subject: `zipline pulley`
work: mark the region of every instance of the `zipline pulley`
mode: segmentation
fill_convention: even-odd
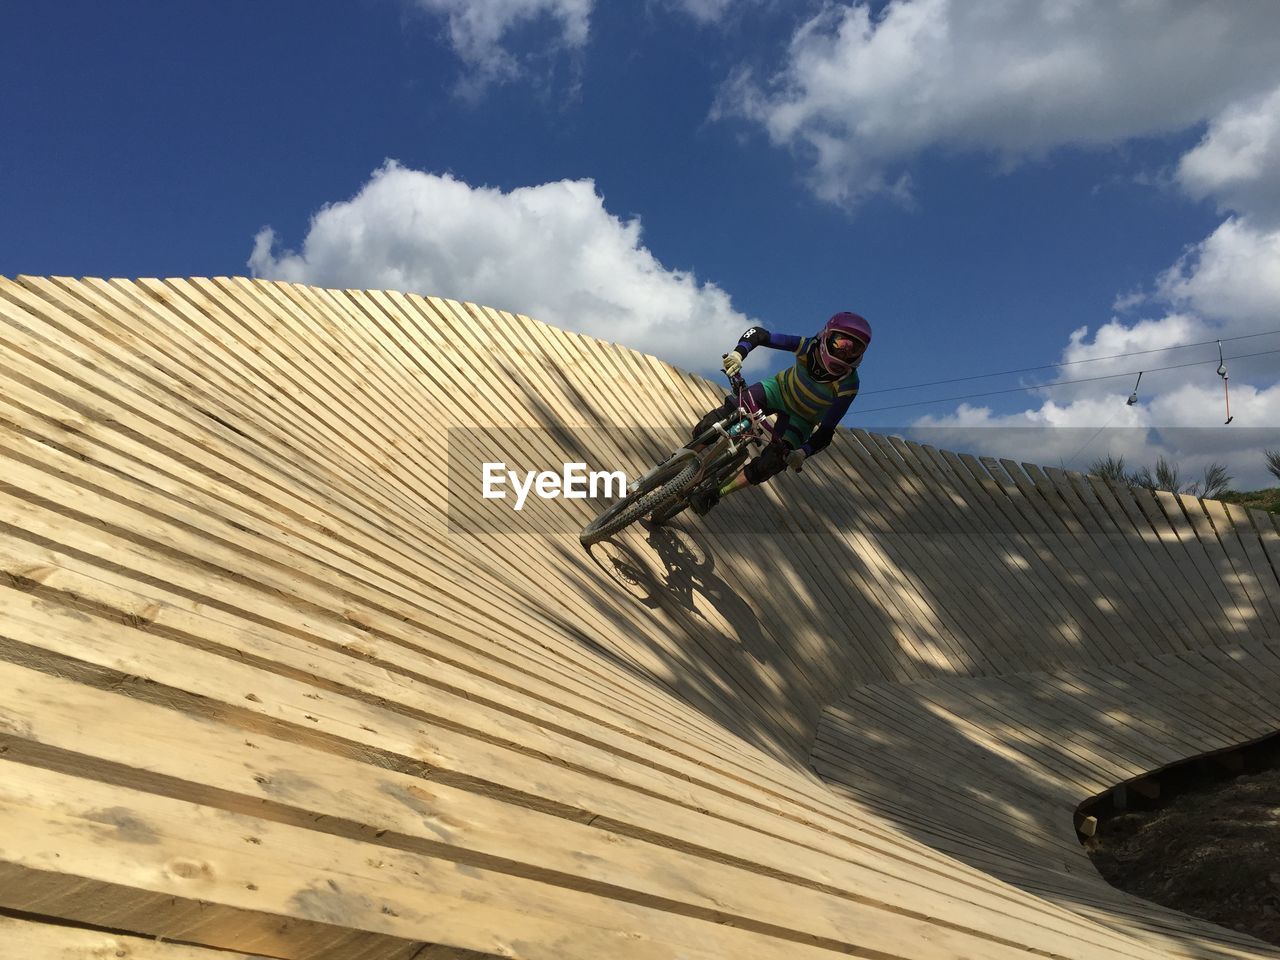
[[[1233,417],[1230,413],[1229,400],[1229,376],[1224,357],[1221,339],[1217,341],[1220,361],[1217,371],[1218,375],[1222,378],[1224,386],[1224,398],[1227,417],[1223,425],[1231,424]]]
[[[1126,405],[1132,406],[1137,403],[1138,397],[1138,387],[1141,381],[1142,371],[1140,371],[1132,392],[1126,402]]]

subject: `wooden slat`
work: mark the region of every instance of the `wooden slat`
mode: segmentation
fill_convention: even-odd
[[[115,958],[129,958],[133,960],[260,960],[244,953],[210,949],[108,932],[0,916],[0,942],[5,945],[6,956],[12,960],[81,960]]]
[[[631,529],[592,553],[575,536],[594,508],[578,501],[540,505],[520,530],[467,531],[485,505],[458,496],[457,472],[478,473],[480,452],[448,431],[502,431],[510,460],[545,468],[571,456],[641,470],[665,454],[723,390],[651,357],[516,314],[436,297],[224,278],[123,281],[31,277],[0,281],[0,681],[0,916],[0,940],[51,956],[226,957],[633,957],[1118,958],[1270,956],[1265,946],[1115,892],[1097,877],[1076,841],[1071,814],[1082,798],[1188,756],[1257,738],[1280,723],[1280,533],[1266,514],[1104,485],[1093,479],[846,429],[797,476],[785,474],[701,519],[685,513],[666,530]],[[609,558],[633,565],[630,586]]]

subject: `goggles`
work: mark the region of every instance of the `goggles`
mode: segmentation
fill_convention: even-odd
[[[828,352],[836,358],[848,362],[852,362],[861,356],[865,350],[866,345],[862,340],[844,333],[836,331],[828,334],[826,344]]]

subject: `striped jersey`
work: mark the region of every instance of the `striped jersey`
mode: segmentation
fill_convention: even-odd
[[[801,337],[795,350],[796,360],[793,365],[777,374],[774,378],[784,402],[794,415],[810,423],[817,423],[837,400],[846,399],[851,400],[859,390],[859,372],[855,368],[840,379],[829,381],[816,380],[813,376],[810,368],[817,365],[818,340],[813,337]]]

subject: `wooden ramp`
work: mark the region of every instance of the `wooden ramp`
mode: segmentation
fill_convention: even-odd
[[[639,529],[585,552],[575,536],[594,510],[586,500],[537,501],[523,511],[480,496],[481,464],[500,451],[513,469],[556,469],[567,461],[639,473],[721,395],[713,385],[639,353],[488,308],[396,293],[324,290],[240,279],[110,281],[25,278],[0,281],[0,952],[10,958],[425,960],[443,957],[952,960],[1280,957],[1280,950],[1118,893],[1097,877],[1075,838],[1072,811],[1090,795],[1172,762],[1260,737],[1280,728],[1280,533],[1267,515],[1213,502],[1108,488],[1089,478],[848,431],[798,476],[660,530]]]

